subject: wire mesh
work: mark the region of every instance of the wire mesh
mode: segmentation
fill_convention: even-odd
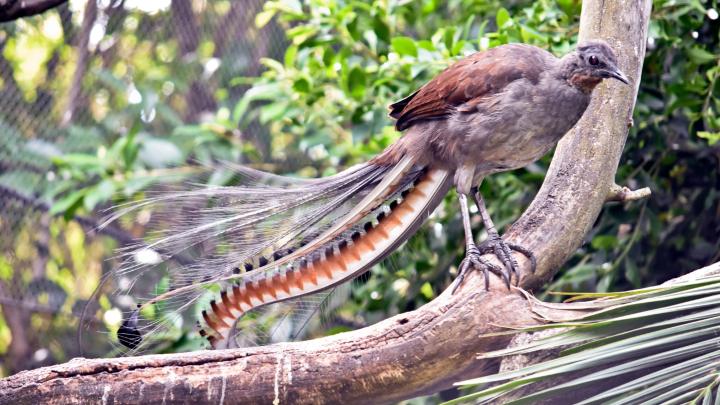
[[[279,58],[286,46],[283,32],[273,21],[261,28],[255,26],[255,16],[262,8],[263,0],[224,1],[216,0],[143,1],[123,0],[72,1],[41,15],[0,24],[0,305],[3,309],[0,318],[0,375],[69,359],[80,354],[75,339],[78,317],[93,287],[81,283],[84,273],[103,274],[114,264],[107,260],[114,248],[135,236],[114,227],[100,234],[94,231],[98,218],[94,216],[103,206],[75,218],[59,218],[49,211],[62,173],[55,169],[54,161],[60,154],[102,154],[102,144],[124,130],[124,126],[138,117],[156,133],[170,132],[173,125],[203,122],[223,108],[232,108],[248,87],[232,82],[235,78],[256,76],[262,69],[258,61],[263,57]],[[262,130],[255,122],[246,131],[253,132]],[[77,292],[77,297],[68,297],[68,290]],[[80,280],[69,286],[66,279]],[[94,268],[82,268],[92,261]],[[82,251],[73,248],[84,244]]]

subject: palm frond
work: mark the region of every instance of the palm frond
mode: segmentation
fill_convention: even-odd
[[[558,332],[521,346],[480,354],[478,358],[497,358],[506,356],[525,355],[548,350],[560,351],[558,357],[515,370],[460,382],[455,385],[476,391],[445,404],[501,402],[511,404],[568,403],[569,394],[578,404],[658,404],[681,403],[712,404],[720,402],[720,277],[714,276],[698,280],[601,296],[593,294],[578,297],[599,298],[591,301],[572,303],[586,310],[596,309],[589,314],[566,320],[548,319],[545,325],[514,329],[508,333],[533,332],[563,327]],[[547,304],[535,300],[532,305],[553,307],[558,304]]]

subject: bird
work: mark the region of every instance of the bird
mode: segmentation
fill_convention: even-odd
[[[139,275],[156,267],[158,263],[140,263],[137,258],[148,249],[171,253],[162,255],[163,263],[202,244],[214,246],[195,263],[178,265],[171,270],[168,289],[138,306],[122,324],[120,342],[133,350],[143,342],[143,335],[158,330],[157,322],[141,328],[138,314],[143,307],[165,301],[179,302],[182,310],[208,292],[208,286],[219,285],[221,290],[200,315],[205,326],[200,331],[213,348],[232,348],[233,326],[245,313],[255,308],[332,288],[369,270],[411,236],[451,189],[456,189],[464,233],[466,251],[453,286],[453,294],[470,270],[482,271],[488,289],[489,272],[500,276],[507,286],[521,277],[515,253],[527,256],[533,269],[536,261],[533,253],[524,247],[505,242],[496,230],[478,188],[484,178],[491,174],[521,168],[541,158],[579,121],[590,103],[594,89],[606,78],[629,84],[629,80],[619,68],[614,50],[603,40],[587,40],[560,58],[541,48],[525,44],[506,44],[472,54],[455,62],[409,96],[389,106],[395,129],[403,134],[377,157],[327,178],[297,179],[260,172],[241,165],[233,169],[251,185],[182,191],[142,202],[116,213],[108,222],[135,210],[157,204],[194,207],[168,232],[128,253],[120,274]],[[471,230],[468,197],[475,202],[489,237],[478,246]],[[497,266],[482,256],[494,252],[502,266]]]

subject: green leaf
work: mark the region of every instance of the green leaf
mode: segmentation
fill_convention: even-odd
[[[454,48],[455,41],[456,31],[454,27],[447,27],[444,31],[443,38],[443,42],[447,50],[452,54],[452,51]]]
[[[301,25],[296,27],[292,28],[287,31],[287,36],[291,39],[293,44],[297,45],[301,45],[317,34],[319,28],[311,25]]]
[[[508,28],[508,27],[512,26],[513,22],[511,18],[510,14],[508,10],[504,8],[500,8],[496,14],[496,22],[498,29]]]
[[[276,9],[268,9],[260,12],[256,14],[255,19],[255,26],[258,28],[263,28],[275,15],[277,11]]]
[[[65,155],[53,157],[51,159],[56,165],[61,166],[66,166],[82,168],[89,168],[98,167],[102,166],[102,163],[96,155],[84,154],[65,154]]]
[[[558,4],[562,9],[568,16],[572,16],[578,14],[580,10],[581,6],[581,2],[577,0],[558,0]]]
[[[69,220],[73,218],[76,210],[82,205],[82,201],[84,197],[88,190],[87,189],[83,189],[72,193],[66,196],[53,204],[50,210],[50,215],[57,215],[62,213],[66,220]]]
[[[134,164],[140,150],[140,145],[136,143],[136,138],[141,128],[141,124],[139,120],[136,120],[127,135],[119,140],[118,140],[122,145],[122,155],[125,168],[131,168]]]
[[[717,56],[700,47],[695,46],[687,50],[688,56],[693,63],[699,64],[703,64],[713,62],[717,59]]]
[[[287,50],[286,50],[284,58],[284,62],[285,68],[289,68],[293,66],[295,64],[296,58],[298,51],[298,47],[293,45],[289,46],[288,46]]]
[[[594,249],[603,250],[611,250],[616,246],[618,242],[616,237],[612,235],[598,235],[592,239],[591,245]]]
[[[431,41],[427,40],[419,40],[421,41],[417,41],[416,45],[420,48],[426,50],[430,52],[432,52],[436,51],[436,49],[434,45]]]
[[[425,282],[420,289],[420,292],[423,296],[424,297],[429,300],[433,299],[435,295],[432,286],[429,282]]]
[[[107,179],[102,181],[98,184],[92,187],[88,188],[84,198],[84,206],[87,211],[91,211],[100,203],[107,201],[112,197],[116,190],[115,182]]]
[[[284,65],[277,61],[273,59],[267,58],[261,58],[260,61],[263,65],[276,72],[279,74],[283,74],[285,72],[285,68]]]
[[[271,100],[282,97],[283,93],[278,83],[271,83],[267,84],[259,84],[246,91],[243,97],[236,105],[233,111],[232,117],[233,121],[238,122],[244,117],[251,103],[258,100]]]
[[[520,27],[520,32],[523,42],[527,42],[530,43],[534,41],[541,42],[547,42],[548,39],[547,36],[527,25],[523,24]]]
[[[390,43],[390,28],[380,16],[376,16],[373,21],[373,30],[378,38],[386,43]]]
[[[367,80],[366,75],[363,69],[358,66],[354,66],[351,70],[348,76],[348,89],[350,94],[353,98],[357,100],[361,100],[364,96],[366,91]]]
[[[358,18],[354,18],[346,25],[346,30],[347,28],[348,32],[354,41],[360,41],[362,38],[362,33],[358,26],[359,25],[358,23],[359,19]]]
[[[310,84],[308,80],[302,77],[298,79],[293,83],[293,89],[298,92],[303,93],[309,93],[310,91]]]
[[[719,141],[720,141],[720,132],[719,132],[698,131],[700,132],[697,132],[698,137],[702,138],[707,140],[709,145],[711,146],[715,144]]]
[[[326,67],[330,67],[333,63],[336,55],[334,51],[331,47],[327,47],[324,51],[323,56],[323,63]]]
[[[287,111],[288,105],[287,101],[279,101],[272,103],[268,104],[262,107],[259,119],[260,119],[260,122],[264,124],[270,122],[280,119],[285,113]]]
[[[408,37],[396,37],[392,39],[392,48],[400,55],[410,56],[417,57],[418,53],[418,50],[414,40]]]

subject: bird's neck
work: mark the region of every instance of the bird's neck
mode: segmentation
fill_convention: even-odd
[[[567,80],[570,85],[578,89],[582,92],[587,94],[591,93],[594,89],[602,80],[602,78],[587,75],[579,74],[572,74]]]
[[[578,56],[575,50],[563,56],[563,57],[558,60],[555,69],[556,77],[567,81],[578,68],[579,65],[578,60]]]

